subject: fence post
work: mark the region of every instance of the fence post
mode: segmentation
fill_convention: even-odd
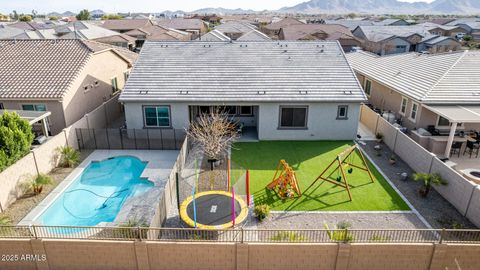
[[[95,129],[92,129],[92,132],[94,141],[95,149],[98,149],[96,138],[95,133]]]
[[[66,143],[66,146],[69,146],[68,137],[66,132],[66,128],[64,128],[63,131]]]
[[[241,243],[244,243],[244,231],[243,227],[240,228],[241,236]]]
[[[139,226],[137,226],[138,237],[139,241],[142,241],[142,236],[141,233],[142,235],[141,227]]]
[[[32,154],[34,161],[35,166],[37,173],[38,176],[40,174],[38,165],[37,160],[35,154],[33,150],[31,150],[30,153]]]
[[[439,242],[439,244],[442,244],[443,242],[445,231],[446,231],[445,228],[443,228],[440,233]]]
[[[36,227],[33,223],[31,227],[32,227],[32,229],[34,236],[35,239],[39,239],[38,238],[36,230]]]
[[[123,150],[124,149],[123,138],[122,130],[123,129],[119,128],[119,132],[121,145],[121,149]]]
[[[429,168],[428,173],[432,173],[433,163],[436,155],[432,153],[431,154],[431,160]]]
[[[87,125],[87,129],[90,129],[90,126],[88,114],[85,114],[85,117]]]
[[[401,131],[397,128],[395,128],[396,130],[394,142],[393,146],[392,153],[395,154],[396,147],[398,135],[398,133]]]
[[[176,134],[175,129],[173,129],[174,144],[174,149],[177,149],[177,145]]]
[[[105,120],[105,127],[108,128],[109,124],[107,111],[106,106],[107,102],[103,102],[102,107],[103,105],[104,110]]]
[[[107,140],[108,149],[111,149],[110,140],[109,139],[108,128],[104,129],[106,130],[106,134]]]
[[[378,114],[376,114],[377,116],[376,120],[375,133],[374,135],[376,135],[378,130],[378,126],[380,115]]]
[[[179,195],[180,197],[179,190],[179,177],[178,172],[175,173],[176,181],[176,193],[177,205],[177,209],[180,210],[180,199]]]
[[[134,139],[134,143],[136,151],[137,149],[137,144],[136,133],[136,129],[133,129]]]

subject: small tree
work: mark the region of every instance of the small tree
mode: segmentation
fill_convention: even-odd
[[[76,150],[69,146],[68,146],[58,148],[60,155],[60,166],[70,168],[75,166],[78,162],[80,158],[80,152],[76,151]]]
[[[77,20],[89,20],[91,17],[89,11],[86,9],[82,10],[81,10],[77,16],[76,15]]]
[[[55,21],[59,19],[57,16],[50,16],[47,18],[51,21]]]
[[[19,21],[25,22],[29,22],[32,21],[32,16],[28,15],[23,15],[19,17]]]
[[[35,177],[29,181],[25,183],[25,187],[26,191],[31,191],[34,195],[38,195],[39,194],[43,191],[43,186],[52,184],[52,180],[50,176],[44,174],[40,174]]]
[[[238,134],[236,124],[231,122],[228,118],[228,114],[224,111],[217,107],[209,113],[201,113],[197,119],[191,123],[187,131],[188,137],[198,144],[210,160],[216,160],[220,159],[222,154],[226,153],[231,146],[236,140],[238,138]]]
[[[29,123],[25,120],[20,118],[18,114],[14,112],[5,112],[0,118],[0,171],[24,156],[29,152],[34,136]]]
[[[111,14],[107,15],[104,15],[100,18],[103,20],[118,20],[123,18],[123,17],[117,14]]]
[[[424,185],[420,188],[419,192],[422,197],[427,197],[432,185],[447,185],[448,183],[444,180],[442,178],[439,174],[435,173],[436,174],[419,173],[415,173],[413,176],[413,180],[418,181],[422,181]]]

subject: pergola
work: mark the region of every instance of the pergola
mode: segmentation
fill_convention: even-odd
[[[424,105],[424,107],[433,112],[449,120],[451,124],[449,135],[445,152],[445,157],[449,157],[451,149],[454,139],[456,130],[459,123],[480,123],[480,105]]]
[[[47,111],[38,111],[16,110],[0,110],[0,116],[4,114],[6,112],[13,112],[17,113],[20,117],[21,118],[28,121],[30,125],[33,125],[34,123],[41,122],[42,126],[42,132],[44,136],[48,137],[48,131],[47,120],[46,122],[47,117],[51,115],[51,112]]]

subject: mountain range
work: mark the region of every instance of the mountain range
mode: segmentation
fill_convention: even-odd
[[[480,0],[436,0],[430,3],[422,2],[407,3],[396,0],[311,0],[294,6],[281,8],[278,12],[295,13],[303,13],[312,14],[321,13],[338,14],[353,13],[384,14],[458,14],[467,15],[480,14]]]

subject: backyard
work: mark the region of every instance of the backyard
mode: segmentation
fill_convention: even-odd
[[[370,181],[368,173],[354,167],[351,174],[346,175],[348,180],[352,197],[350,202],[346,190],[331,183],[319,180],[310,189],[305,190],[337,156],[341,152],[354,143],[350,141],[262,141],[260,142],[252,142],[236,143],[232,150],[232,163],[250,171],[250,191],[254,198],[255,204],[269,204],[272,210],[289,211],[386,211],[411,210],[408,206],[369,161],[369,167],[374,178],[374,183]],[[281,158],[285,160],[295,171],[302,193],[302,197],[283,200],[279,199],[274,192],[265,188],[272,180]],[[339,175],[334,166],[327,173],[334,182]],[[361,165],[361,158],[354,153],[349,161],[356,165]],[[239,169],[234,167],[233,175],[237,175]]]

